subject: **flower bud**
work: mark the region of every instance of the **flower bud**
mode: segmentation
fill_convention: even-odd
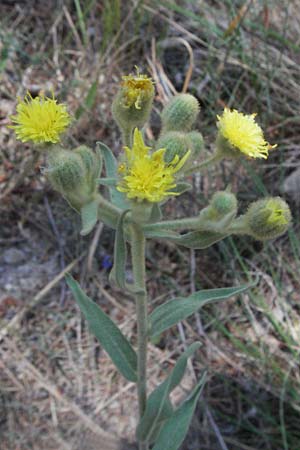
[[[233,193],[226,191],[217,191],[213,196],[210,202],[210,206],[215,210],[216,214],[220,216],[221,217],[229,213],[233,212],[237,213],[237,201],[236,197]]]
[[[75,210],[79,211],[85,205],[92,201],[97,191],[97,178],[99,177],[101,168],[101,159],[99,154],[95,154],[92,150],[85,146],[81,146],[73,150],[66,150],[58,147],[53,151],[48,154],[48,166],[45,171],[48,178],[54,189],[61,193]]]
[[[204,147],[204,142],[203,137],[201,133],[197,131],[191,131],[186,135],[189,140],[191,144],[190,147],[192,151],[192,154],[191,159],[197,159],[201,152],[203,151]]]
[[[244,222],[248,230],[249,234],[258,240],[264,240],[276,238],[286,232],[292,220],[291,213],[288,205],[284,200],[279,197],[273,197],[257,201],[251,204],[247,212],[244,217]]]
[[[196,121],[199,111],[199,104],[197,99],[193,96],[189,94],[178,94],[172,98],[162,111],[162,134],[168,131],[178,131],[189,132]]]
[[[213,196],[208,206],[201,211],[199,216],[201,227],[211,231],[224,232],[234,220],[236,216],[237,212],[237,200],[234,194],[228,191],[217,191]]]
[[[137,69],[137,74],[133,75],[123,76],[120,88],[112,104],[112,112],[115,120],[123,132],[128,129],[138,128],[141,129],[149,118],[154,96],[154,88],[152,79],[144,75],[140,74]]]
[[[190,150],[191,143],[186,134],[181,132],[171,131],[161,136],[157,142],[156,147],[158,149],[163,148],[167,149],[164,155],[164,159],[166,163],[170,163],[177,154],[180,159],[185,155],[188,150]]]

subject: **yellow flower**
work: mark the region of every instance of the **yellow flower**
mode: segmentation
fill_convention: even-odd
[[[133,106],[137,109],[141,109],[143,101],[152,100],[154,92],[153,82],[151,78],[139,73],[138,67],[137,69],[137,75],[132,75],[122,76],[122,80],[121,84],[124,97],[124,106],[128,108]]]
[[[220,135],[227,140],[231,145],[233,147],[248,156],[254,158],[267,158],[269,150],[276,147],[276,145],[270,145],[264,138],[263,132],[260,126],[255,121],[256,114],[246,115],[235,110],[232,110],[225,108],[222,116],[218,116],[218,125]]]
[[[164,156],[166,149],[159,149],[152,153],[150,152],[150,148],[145,145],[143,140],[142,133],[136,128],[134,132],[134,140],[132,149],[125,147],[125,158],[123,162],[119,167],[119,172],[122,176],[117,188],[121,192],[126,193],[127,197],[131,199],[136,199],[140,201],[146,200],[150,202],[160,202],[166,197],[172,195],[178,195],[178,193],[172,191],[176,186],[175,174],[181,169],[190,155],[190,150],[180,159],[177,154],[169,164],[164,161]]]
[[[278,203],[277,199],[273,200],[274,199],[270,199],[266,205],[266,209],[268,210],[270,214],[267,220],[268,225],[279,226],[285,225],[289,223],[289,211],[286,207],[279,204],[276,203]]]
[[[60,135],[68,127],[71,122],[71,118],[66,109],[65,104],[57,104],[57,101],[54,97],[50,98],[46,97],[42,94],[34,98],[28,92],[23,101],[22,99],[18,99],[17,114],[11,117],[12,121],[15,124],[9,127],[14,129],[18,139],[24,142],[31,141],[38,144],[45,143],[56,143],[60,141]]]

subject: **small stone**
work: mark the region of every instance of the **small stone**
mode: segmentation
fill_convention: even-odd
[[[10,265],[19,264],[25,261],[26,259],[26,255],[21,250],[14,248],[9,248],[11,249],[7,249],[3,254],[3,259],[5,263]]]

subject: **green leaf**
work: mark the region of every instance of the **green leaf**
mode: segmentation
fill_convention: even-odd
[[[78,304],[88,323],[90,330],[98,340],[109,355],[116,366],[123,376],[130,381],[135,382],[137,381],[137,356],[134,350],[128,341],[111,319],[102,311],[100,307],[87,296],[80,287],[78,283],[68,274],[66,276],[66,281],[72,292]]]
[[[169,238],[173,240],[177,240],[180,236],[180,234],[176,232],[170,230],[164,229],[149,229],[149,227],[147,224],[147,229],[144,230],[144,233],[147,238],[167,239]]]
[[[165,423],[162,427],[154,446],[152,450],[178,450],[186,435],[191,421],[200,395],[204,386],[206,377],[206,373],[204,373],[200,380],[193,390],[191,394]]]
[[[180,195],[192,189],[192,185],[190,183],[184,182],[178,182],[175,188],[172,188],[172,192],[176,192],[177,193]]]
[[[230,235],[230,233],[222,233],[211,231],[195,231],[191,232],[178,236],[180,237],[174,237],[170,236],[169,240],[173,241],[188,248],[197,249],[204,249],[209,247],[215,243],[221,240]]]
[[[79,119],[83,113],[87,110],[91,110],[93,107],[95,103],[97,94],[98,86],[98,81],[96,80],[97,81],[93,82],[84,101],[84,104],[80,106],[79,107],[76,111],[75,114],[75,119]]]
[[[151,314],[149,318],[150,328],[150,337],[155,337],[167,329],[196,312],[197,311],[206,304],[230,298],[232,296],[237,295],[243,292],[254,284],[250,284],[237,287],[232,287],[216,289],[201,290],[194,293],[190,296],[185,298],[181,297],[176,298],[169,301],[156,308]]]
[[[125,280],[127,254],[126,241],[124,230],[124,221],[126,214],[131,210],[126,210],[121,214],[117,224],[116,232],[115,236],[114,253],[114,262],[113,267],[110,274],[110,279],[113,279],[119,288],[126,289],[126,278]]]
[[[137,438],[142,441],[151,440],[156,430],[162,423],[165,420],[171,415],[173,411],[170,402],[169,395],[172,391],[182,380],[186,367],[188,358],[201,346],[201,343],[197,342],[191,345],[180,357],[167,379],[156,388],[150,395],[148,399],[145,412],[137,428]]]
[[[96,144],[98,148],[100,148],[101,152],[103,156],[105,165],[106,173],[106,177],[109,179],[117,179],[117,173],[118,165],[117,161],[110,148],[105,145],[105,144],[101,142],[97,142]],[[128,208],[129,204],[127,200],[125,195],[117,190],[115,186],[109,186],[110,198],[111,202],[118,207],[124,210]]]
[[[82,230],[81,230],[80,234],[84,236],[90,233],[96,224],[98,219],[98,206],[99,202],[95,200],[85,205],[81,209]]]

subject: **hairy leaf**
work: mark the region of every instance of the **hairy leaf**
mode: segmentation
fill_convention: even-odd
[[[151,439],[158,426],[172,414],[172,408],[170,408],[170,404],[169,395],[172,391],[181,381],[185,371],[188,359],[201,345],[201,343],[197,342],[191,345],[180,357],[167,379],[154,390],[150,395],[148,399],[145,412],[137,428],[137,438],[144,441]]]
[[[206,374],[204,374],[193,390],[191,394],[174,413],[163,425],[152,450],[178,450],[186,435],[192,418],[200,395],[205,384]]]
[[[68,274],[66,278],[67,283],[71,290],[74,296],[76,301],[85,317],[88,323],[90,330],[98,340],[107,352],[118,369],[127,380],[135,382],[137,381],[137,356],[134,350],[128,341],[111,319],[102,311],[100,307],[87,296],[76,281]]]
[[[181,297],[175,298],[161,305],[154,310],[149,317],[150,327],[150,333],[151,337],[155,337],[167,329],[196,312],[197,311],[206,304],[230,298],[230,297],[241,293],[253,285],[244,285],[237,287],[232,287],[216,289],[201,290],[194,293],[190,296],[185,298]]]
[[[98,206],[99,202],[96,200],[93,201],[85,205],[81,209],[81,213],[82,229],[80,233],[80,234],[84,236],[90,233],[96,224],[98,219]]]
[[[105,144],[101,142],[97,142],[96,144],[98,148],[100,148],[101,152],[103,156],[105,165],[106,173],[106,177],[109,179],[117,179],[117,173],[118,165],[117,161],[110,148],[105,145]],[[109,186],[110,198],[111,202],[118,207],[122,209],[128,208],[128,202],[125,195],[117,190],[115,186]]]

